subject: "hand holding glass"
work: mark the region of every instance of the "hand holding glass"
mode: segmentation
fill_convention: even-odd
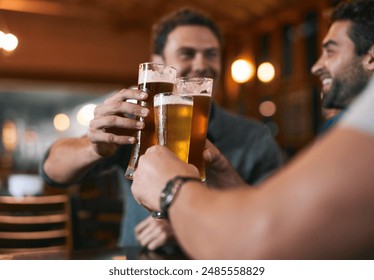
[[[133,173],[137,166],[139,158],[150,147],[157,143],[155,132],[153,105],[153,99],[155,95],[161,92],[169,92],[173,90],[173,88],[177,73],[176,69],[168,65],[153,63],[142,63],[139,65],[138,84],[138,88],[148,94],[148,98],[140,103],[143,106],[147,107],[150,111],[149,115],[146,118],[142,117],[138,119],[141,121],[145,121],[145,128],[136,132],[136,142],[135,142],[127,169],[124,176],[129,179],[133,179]]]

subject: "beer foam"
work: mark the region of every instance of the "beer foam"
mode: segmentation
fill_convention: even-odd
[[[154,106],[169,105],[177,104],[178,105],[187,105],[192,106],[193,104],[193,98],[192,100],[185,96],[175,95],[156,95],[154,99]]]
[[[176,80],[175,87],[176,92],[189,94],[194,95],[201,95],[199,94],[207,95],[211,96],[212,94],[213,83],[213,79],[209,78],[191,78],[181,77]]]
[[[151,70],[146,71],[142,71],[142,69],[139,69],[138,80],[138,84],[140,84],[146,82],[148,83],[153,82],[161,82],[174,83],[175,81],[177,72],[176,72],[175,68],[169,67],[168,67],[161,69],[157,69],[153,71]]]

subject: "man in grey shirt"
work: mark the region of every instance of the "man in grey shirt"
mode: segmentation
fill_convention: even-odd
[[[78,181],[107,168],[113,165],[119,165],[123,171],[126,167],[130,156],[132,145],[135,140],[133,136],[110,133],[107,128],[123,126],[128,129],[143,129],[144,123],[127,118],[123,115],[130,113],[137,116],[147,116],[147,109],[123,101],[127,99],[133,99],[142,100],[146,98],[139,90],[133,90],[125,89],[110,97],[101,105],[97,107],[87,135],[80,138],[62,139],[53,144],[41,167],[41,173],[47,182],[52,185],[67,185]],[[208,77],[213,78],[217,87],[221,72],[221,63],[222,39],[219,29],[213,21],[204,15],[191,9],[181,9],[162,19],[153,27],[153,48],[152,61],[171,65],[177,68],[179,76],[198,77]],[[208,130],[208,139],[226,156],[242,178],[249,184],[254,184],[270,174],[281,165],[282,159],[280,150],[266,127],[254,120],[234,115],[226,111],[213,102]],[[154,249],[173,240],[173,232],[168,221],[155,219],[149,216],[148,212],[134,201],[130,190],[131,182],[121,177],[121,183],[125,193],[125,209],[119,242],[119,246],[134,246],[140,244],[150,249]],[[214,166],[207,165],[207,181]]]

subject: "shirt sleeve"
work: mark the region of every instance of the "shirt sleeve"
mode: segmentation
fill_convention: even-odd
[[[48,149],[44,156],[42,160],[39,164],[39,173],[40,177],[44,180],[44,182],[53,187],[60,188],[65,188],[69,186],[69,184],[62,184],[55,181],[50,178],[46,173],[44,169],[44,163],[46,160],[49,154],[49,151],[51,150]]]
[[[374,77],[368,85],[358,98],[354,101],[342,118],[339,126],[346,127],[352,127],[364,132],[374,135]]]
[[[96,165],[86,172],[82,174],[80,178],[79,178],[73,182],[69,183],[60,183],[55,181],[48,176],[44,169],[44,164],[49,155],[50,149],[48,149],[39,165],[39,174],[40,176],[49,186],[59,188],[66,188],[72,185],[73,184],[79,184],[90,178],[92,178],[100,174],[102,171],[107,170],[113,165],[113,161],[112,158],[109,158],[105,159],[100,163]]]

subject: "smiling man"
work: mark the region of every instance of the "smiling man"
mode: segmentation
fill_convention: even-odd
[[[344,110],[363,89],[373,75],[374,69],[374,0],[357,0],[355,1],[345,2],[334,11],[331,17],[332,23],[327,34],[322,43],[322,54],[318,60],[312,68],[312,73],[320,78],[322,84],[323,104],[324,108]],[[332,125],[342,114],[337,114],[334,121],[329,121]]]
[[[213,91],[219,86],[222,70],[222,52],[223,38],[217,25],[206,15],[196,10],[188,8],[183,8],[165,16],[153,26],[152,47],[152,61],[174,66],[178,71],[178,76],[185,77],[208,77],[213,78],[215,83]],[[281,156],[278,147],[265,127],[252,119],[242,117],[229,113],[212,101],[207,138],[226,156],[245,182],[255,184],[267,176],[281,165]],[[153,249],[169,240],[173,235],[168,222],[164,220],[156,220],[143,214],[144,220],[140,221],[139,217],[141,212],[145,213],[130,195],[127,200],[127,220],[124,228],[130,229],[135,226],[136,237],[141,244]],[[134,244],[128,231],[123,235],[122,244]],[[219,172],[207,166],[207,181],[211,183],[209,172]],[[131,215],[136,208],[138,215]]]
[[[116,133],[119,129],[135,130],[144,128],[144,122],[125,117],[129,114],[141,117],[147,117],[149,111],[139,105],[123,102],[127,99],[145,100],[147,95],[138,90],[125,89],[115,94],[96,107],[94,116],[87,135],[77,138],[60,139],[52,145],[41,166],[41,174],[47,183],[58,186],[65,186],[82,181],[114,166],[124,170],[129,160],[134,139],[133,135]],[[216,24],[206,15],[191,9],[184,8],[168,15],[160,20],[153,28],[152,47],[152,61],[174,66],[178,71],[179,76],[198,77],[209,77],[215,80],[215,89],[219,84],[222,68],[222,37]],[[269,131],[266,127],[255,120],[238,116],[226,111],[213,102],[208,127],[208,138],[229,160],[231,164],[246,183],[253,185],[262,180],[279,167],[283,161],[280,150]],[[122,187],[125,193],[125,207],[119,243],[120,246],[136,246],[140,244],[150,249],[154,249],[166,243],[173,238],[173,232],[167,220],[157,220],[149,216],[149,212],[135,201],[130,191],[131,181],[122,178]],[[212,162],[207,162],[207,182],[212,183],[210,174],[218,173],[223,174],[223,170]],[[226,181],[233,180],[234,176],[226,176]]]

